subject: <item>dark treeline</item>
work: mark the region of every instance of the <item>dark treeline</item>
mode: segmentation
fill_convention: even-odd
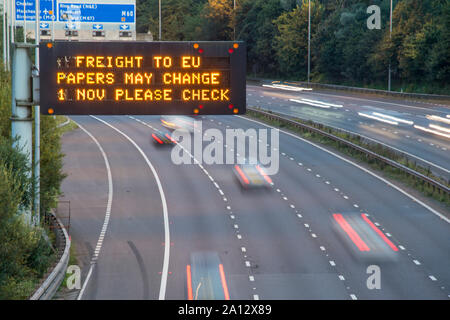
[[[311,80],[318,82],[373,87],[385,89],[387,85],[387,69],[391,61],[393,89],[398,90],[434,93],[450,93],[450,0],[394,0],[393,29],[391,38],[389,30],[389,12],[390,0],[311,0]],[[162,40],[245,40],[248,46],[248,71],[250,75],[284,79],[307,80],[308,20],[308,0],[235,0],[237,9],[233,10],[233,0],[162,0]],[[137,32],[151,32],[156,41],[158,37],[158,0],[137,0]],[[368,29],[367,20],[371,14],[366,13],[369,5],[378,5],[381,9],[381,29]]]

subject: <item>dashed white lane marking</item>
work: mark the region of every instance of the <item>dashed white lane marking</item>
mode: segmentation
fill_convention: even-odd
[[[352,294],[349,296],[353,299],[351,300],[357,300],[357,299],[356,295]]]
[[[292,203],[290,206],[293,210],[295,207]]]
[[[101,240],[97,241],[96,251],[91,259],[91,262],[89,270],[85,280],[78,296],[76,300],[81,300],[83,296],[85,290],[93,271],[97,258],[102,246],[104,236],[106,232],[109,223],[112,203],[113,195],[113,187],[111,170],[110,165],[108,159],[104,150],[96,138],[88,131],[82,126],[74,121],[88,136],[92,139],[99,149],[104,159],[105,165],[107,170],[108,184],[108,197],[107,204],[104,221],[100,234]]]
[[[326,250],[324,246],[320,246],[320,250],[325,251]]]
[[[325,183],[329,185],[331,183],[329,181],[325,181]]]
[[[169,264],[170,248],[170,231],[168,218],[168,214],[167,203],[163,188],[161,182],[157,173],[151,162],[142,150],[136,143],[136,142],[124,133],[107,122],[103,120],[91,115],[91,117],[103,123],[116,131],[126,138],[137,149],[144,159],[151,170],[157,184],[161,199],[163,211],[164,227],[165,239],[163,264],[162,273],[159,296],[159,300],[164,300],[166,291],[168,271]]]
[[[254,276],[250,275],[249,277],[249,281],[252,281],[253,283],[254,279],[255,281]]]
[[[429,278],[433,281],[437,281],[437,280],[434,276],[430,275],[429,274]],[[330,260],[329,262],[331,266],[335,266],[336,265],[334,261]],[[343,281],[346,279],[341,275],[338,275],[339,279]],[[413,261],[416,265],[420,265],[420,262],[417,260],[413,260]],[[385,232],[386,236],[391,237],[393,236],[389,232]],[[318,236],[314,233],[310,233],[313,238],[315,238]],[[399,245],[398,247],[402,250],[406,250],[403,246]],[[373,222],[376,226],[380,226],[381,225],[377,222]],[[321,251],[325,251],[325,247],[320,247]],[[370,216],[367,212],[363,214],[368,217]],[[342,196],[346,199],[350,198],[349,197],[345,195]],[[356,204],[352,205],[356,208],[360,207]],[[309,224],[305,224],[304,223],[305,227],[309,228]],[[339,190],[338,188],[334,188],[334,189],[337,193]],[[320,177],[320,175],[316,174],[317,177]],[[347,289],[350,290],[349,286]],[[308,231],[311,232],[311,229]],[[328,253],[326,256],[328,257]],[[356,296],[354,296],[355,298],[356,300]],[[444,289],[444,287],[441,288]]]
[[[245,261],[246,268],[247,267],[251,267],[251,263],[249,261]]]
[[[246,248],[245,247],[241,247],[241,251],[244,252],[246,252]]]
[[[254,295],[253,296],[254,300],[259,300],[259,296],[256,294]]]
[[[302,218],[302,215],[301,214],[297,214],[298,219],[299,218]]]
[[[237,229],[240,227],[236,224],[234,224],[234,228]]]
[[[343,196],[345,200],[346,198],[348,201],[349,197],[345,195]]]
[[[242,236],[239,234],[236,235],[238,239],[242,239]]]

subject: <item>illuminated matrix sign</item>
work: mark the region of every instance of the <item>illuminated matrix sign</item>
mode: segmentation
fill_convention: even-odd
[[[245,44],[241,42],[52,42],[40,44],[40,101],[42,114],[82,115],[90,114],[105,115],[145,114],[156,115],[235,114],[245,114],[246,57]]]

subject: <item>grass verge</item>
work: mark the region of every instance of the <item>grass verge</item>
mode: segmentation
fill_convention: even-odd
[[[68,118],[64,116],[56,116],[57,122],[59,124],[57,125],[65,123],[68,119],[71,121],[69,123],[58,128],[58,131],[59,129],[61,135],[63,135],[65,133],[75,129],[79,127],[78,126],[77,124]]]

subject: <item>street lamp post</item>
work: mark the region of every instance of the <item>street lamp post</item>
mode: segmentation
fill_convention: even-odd
[[[11,1],[10,9],[11,11],[11,31],[10,40],[11,38],[11,43],[14,43],[15,41],[15,1]]]
[[[35,165],[34,169],[36,185],[35,192],[34,204],[35,210],[35,218],[34,222],[36,226],[40,224],[40,106],[35,104]],[[36,14],[35,21],[35,42],[36,46],[35,51],[35,66],[39,73],[39,53],[40,31],[40,0],[36,0],[36,6],[35,10]]]
[[[391,91],[391,57],[389,60],[388,78],[388,91]],[[393,4],[393,0],[391,0],[390,3],[390,40],[392,37],[392,14]]]
[[[6,0],[3,0],[3,23],[3,60],[5,71],[7,67],[7,58],[6,37],[7,31],[6,33],[7,28],[6,21]]]
[[[233,40],[237,39],[235,37],[235,33],[236,29],[235,22],[233,24]],[[236,0],[233,0],[233,13],[235,13],[236,5]]]
[[[308,68],[307,81],[309,84],[310,80],[310,42],[311,24],[311,18],[310,20],[311,12],[311,5],[310,0],[308,0]]]
[[[161,0],[159,0],[159,41],[161,41]]]
[[[24,42],[25,43],[27,43],[26,34],[27,34],[26,21],[26,1],[24,1],[23,4],[24,15],[23,18],[24,21],[23,26]]]

